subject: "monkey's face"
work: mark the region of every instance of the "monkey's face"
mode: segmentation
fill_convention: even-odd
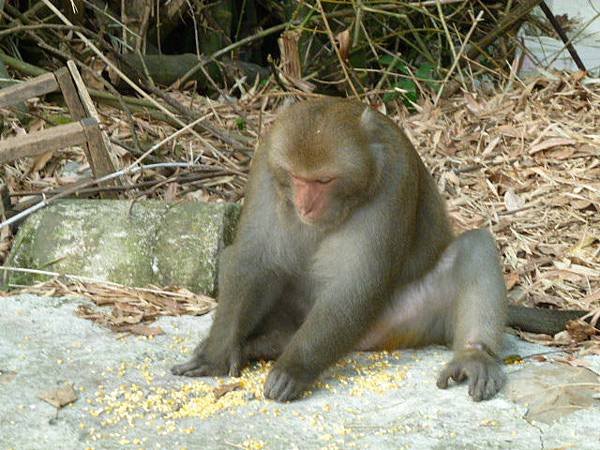
[[[348,106],[347,101],[333,100],[329,103],[315,105],[307,102],[292,106],[279,117],[265,143],[265,148],[268,153],[268,164],[275,181],[275,186],[281,197],[286,198],[286,204],[293,206],[299,219],[307,225],[330,228],[338,225],[348,218],[354,209],[372,194],[375,177],[375,158],[369,144],[369,139],[360,119],[365,108],[361,106],[340,109],[340,105]]]
[[[293,209],[298,219],[306,225],[324,227],[339,224],[347,215],[348,208],[344,207],[343,194],[341,190],[345,181],[336,174],[321,174],[317,176],[295,171],[285,167],[278,166],[270,168],[274,178],[275,188],[282,200],[282,206]]]

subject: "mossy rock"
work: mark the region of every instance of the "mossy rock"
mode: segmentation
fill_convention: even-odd
[[[34,269],[88,277],[98,280],[111,281],[130,286],[169,285],[184,287],[198,293],[213,294],[216,288],[218,252],[231,241],[239,214],[239,206],[232,204],[215,204],[188,202],[169,205],[156,201],[131,202],[120,200],[63,200],[31,216],[20,228],[7,263],[9,266]],[[4,285],[26,285],[45,279],[43,275],[15,272],[5,272]]]

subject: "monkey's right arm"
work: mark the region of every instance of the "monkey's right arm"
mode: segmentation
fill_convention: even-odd
[[[260,323],[273,304],[282,294],[286,280],[284,275],[276,273],[275,265],[269,247],[277,237],[276,214],[272,207],[271,197],[275,195],[272,190],[264,189],[260,198],[256,198],[254,186],[261,184],[260,171],[255,169],[259,176],[252,182],[240,223],[235,242],[221,253],[219,267],[219,290],[217,310],[208,337],[197,346],[188,362],[174,366],[171,370],[173,374],[187,376],[238,375],[244,363],[244,342]],[[255,165],[259,165],[264,161],[258,155]]]
[[[187,362],[173,367],[171,372],[176,375],[193,376],[204,376],[223,375],[238,376],[244,363],[244,351],[243,346],[246,339],[255,329],[274,302],[281,294],[284,286],[282,277],[274,276],[266,265],[262,265],[258,259],[248,260],[244,255],[258,255],[258,249],[238,248],[237,244],[232,248],[225,249],[220,259],[218,307],[208,337],[197,346],[191,359]],[[269,284],[263,281],[270,280]]]

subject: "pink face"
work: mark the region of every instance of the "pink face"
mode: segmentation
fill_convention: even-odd
[[[330,205],[330,199],[335,179],[331,177],[323,177],[316,179],[308,179],[295,176],[291,176],[294,195],[294,203],[297,211],[302,221],[309,223],[317,222],[321,219],[328,209]]]

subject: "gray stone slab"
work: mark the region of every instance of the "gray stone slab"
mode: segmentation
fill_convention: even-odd
[[[34,214],[20,227],[7,265],[21,268],[36,269],[115,282],[129,286],[144,287],[151,284],[185,287],[196,293],[212,294],[216,288],[217,256],[221,248],[230,243],[240,208],[233,204],[212,204],[197,202],[184,202],[172,205],[157,201],[142,201],[134,203],[121,200],[63,200]],[[47,277],[19,272],[0,273],[0,285],[4,284],[28,284]]]
[[[87,301],[79,299],[47,298],[25,295],[0,299],[0,369],[4,375],[0,374],[0,449],[96,449],[147,448],[230,449],[234,448],[295,449],[397,449],[500,448],[523,449],[561,448],[600,449],[600,406],[596,405],[564,417],[552,424],[530,423],[524,419],[526,408],[509,401],[503,393],[488,402],[475,403],[470,400],[463,385],[439,391],[435,386],[436,374],[451,355],[448,350],[438,347],[389,353],[356,353],[326,373],[311,395],[297,402],[280,404],[260,399],[260,387],[265,371],[258,368],[243,375],[243,387],[214,400],[213,389],[219,382],[236,383],[237,379],[189,379],[172,376],[168,369],[172,364],[183,360],[201,335],[208,331],[212,317],[164,317],[158,323],[165,333],[154,338],[117,335],[75,315],[75,308]],[[80,396],[76,402],[59,410],[39,399],[40,394],[67,382],[72,383]],[[506,353],[525,356],[553,350],[508,337]],[[600,357],[581,357],[593,370],[600,371]],[[528,362],[506,368],[511,373],[540,363]]]

